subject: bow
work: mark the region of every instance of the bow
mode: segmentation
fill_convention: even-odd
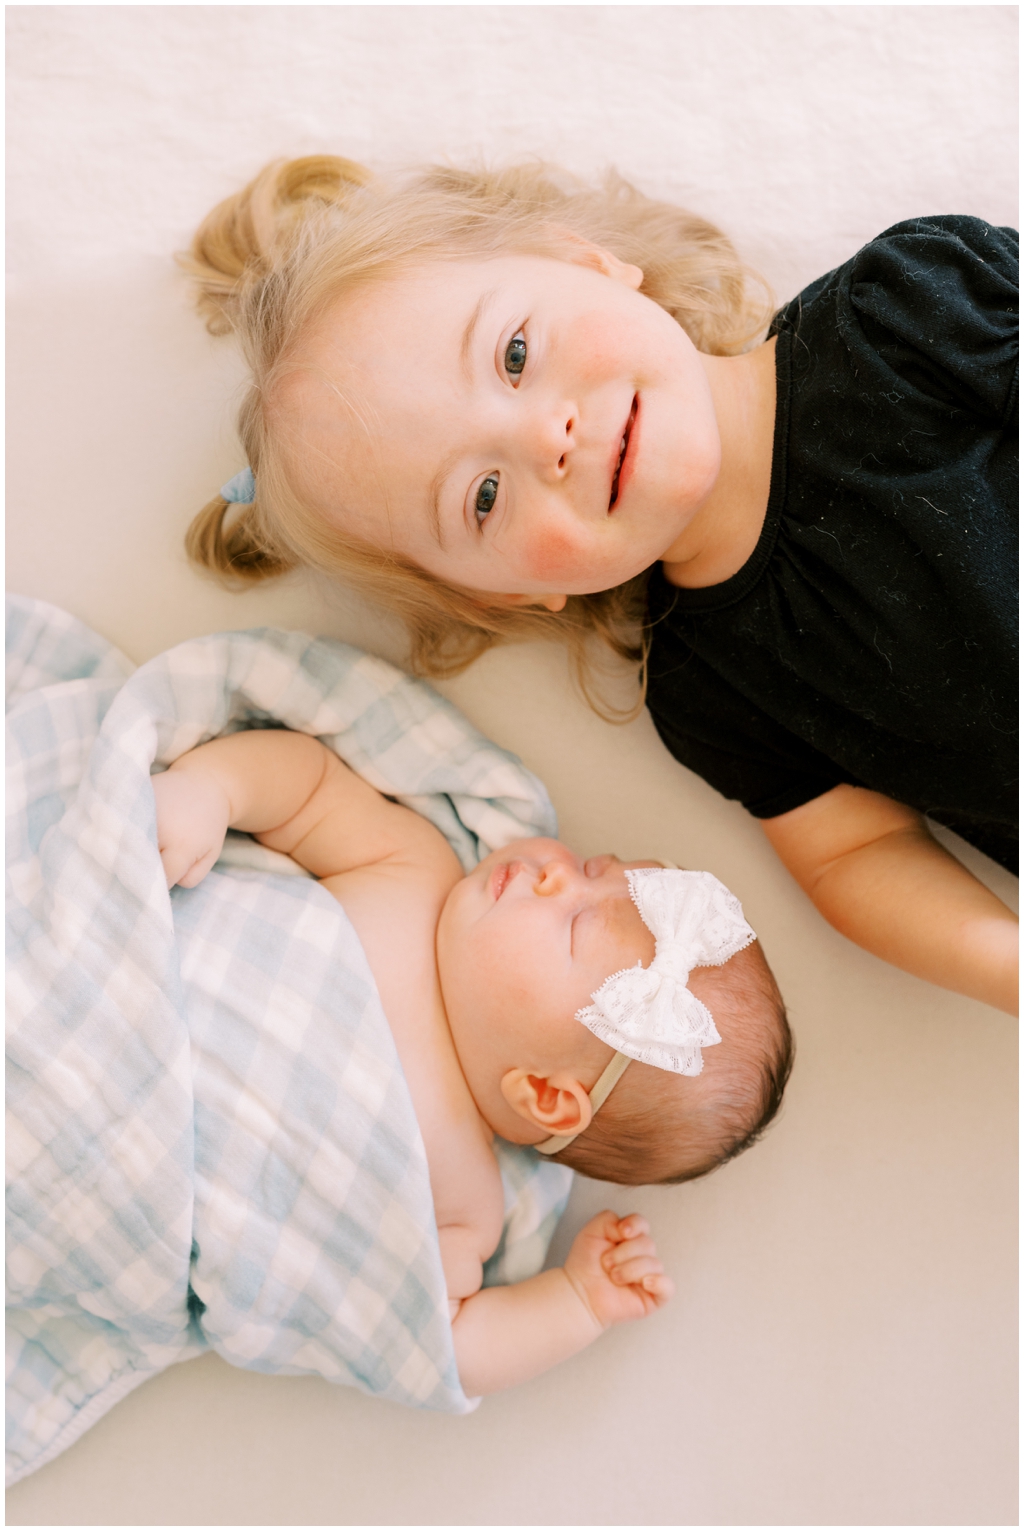
[[[710,1011],[686,986],[693,967],[721,965],[756,939],[735,896],[711,873],[650,868],[625,871],[630,893],[645,925],[656,938],[655,957],[646,970],[641,963],[611,975],[591,996],[592,1003],[575,1014],[596,1036],[632,1059],[684,1075],[696,1076],[703,1068],[702,1048],[721,1042]]]

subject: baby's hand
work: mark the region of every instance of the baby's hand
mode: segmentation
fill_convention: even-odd
[[[200,883],[219,856],[230,821],[231,807],[226,791],[213,777],[198,771],[170,770],[151,778],[156,801],[158,845],[169,888],[177,884],[190,888]]]
[[[565,1265],[565,1272],[581,1299],[602,1328],[646,1316],[669,1301],[675,1289],[656,1253],[646,1220],[635,1213],[621,1219],[611,1211],[604,1211],[589,1221],[575,1238]]]

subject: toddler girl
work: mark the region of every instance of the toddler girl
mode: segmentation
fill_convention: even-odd
[[[555,840],[524,840],[494,852],[466,877],[445,838],[426,819],[380,795],[310,735],[259,729],[222,737],[185,754],[154,780],[159,843],[169,886],[199,883],[216,860],[229,826],[247,831],[313,872],[343,905],[366,953],[400,1057],[425,1145],[462,1388],[478,1395],[525,1380],[586,1346],[610,1325],[645,1316],[669,1300],[672,1290],[642,1217],[600,1213],[577,1236],[565,1265],[512,1287],[481,1290],[482,1265],[498,1245],[504,1198],[491,1138],[532,1145],[589,1174],[629,1184],[683,1180],[706,1173],[753,1142],[776,1112],[791,1064],[792,1043],[777,988],[736,900],[712,876],[601,856],[583,864]]]
[[[459,668],[499,637],[565,635],[580,660],[590,633],[645,665],[647,700],[663,740],[678,758],[756,815],[792,873],[836,927],[877,954],[933,981],[1008,1009],[1016,1007],[1016,919],[927,832],[926,812],[1008,866],[1016,867],[1015,598],[1016,235],[968,217],[927,218],[896,225],[776,313],[718,230],[611,180],[600,193],[563,186],[536,168],[491,175],[433,169],[406,183],[377,185],[358,165],[324,157],[272,166],[205,221],[189,261],[211,329],[238,333],[254,372],[240,424],[249,466],[195,521],[188,542],[193,559],[223,573],[256,580],[302,562],[355,577],[409,620],[415,667],[435,674]]]

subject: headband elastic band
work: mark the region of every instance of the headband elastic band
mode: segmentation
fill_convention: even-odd
[[[589,1094],[592,1110],[592,1118],[604,1103],[631,1060],[627,1055],[616,1052]],[[566,1135],[555,1135],[539,1144],[531,1145],[537,1152],[546,1155],[556,1154],[573,1142],[585,1129],[581,1128],[576,1132]]]

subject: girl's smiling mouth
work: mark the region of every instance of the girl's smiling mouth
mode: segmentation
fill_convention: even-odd
[[[609,511],[613,510],[617,502],[622,484],[623,471],[628,467],[627,478],[632,469],[632,460],[635,456],[635,452],[630,456],[630,446],[638,410],[638,396],[634,396],[629,414],[621,438],[617,457],[612,477]]]

